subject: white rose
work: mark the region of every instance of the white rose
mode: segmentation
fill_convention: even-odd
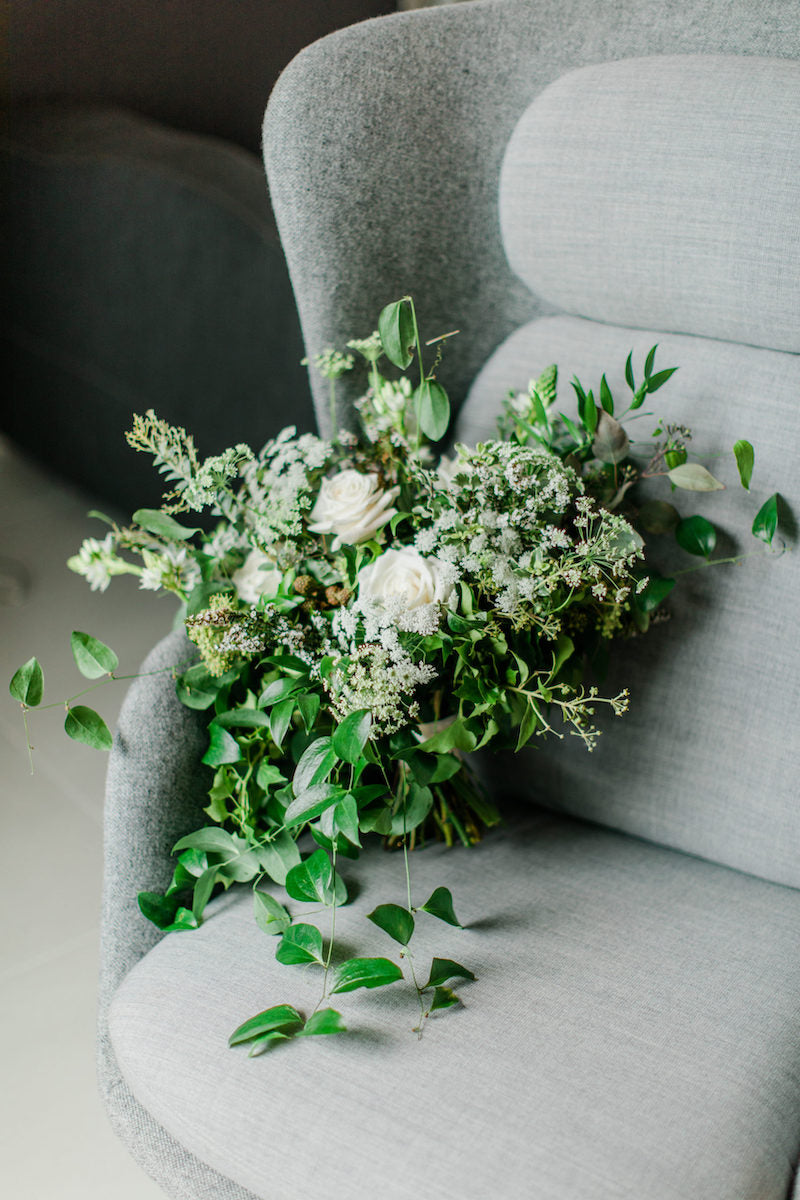
[[[362,473],[352,469],[345,469],[331,479],[323,479],[317,499],[311,512],[308,528],[311,532],[322,534],[332,533],[336,535],[332,549],[337,551],[343,543],[353,545],[370,539],[397,511],[392,505],[400,490],[399,485],[385,491],[378,486],[376,475]]]
[[[371,564],[358,572],[359,600],[371,600],[382,604],[401,602],[405,614],[426,606],[452,603],[455,598],[455,585],[453,568],[432,556],[424,557],[414,547],[406,546],[398,549],[390,548]]]
[[[264,595],[271,597],[276,595],[282,579],[282,573],[275,565],[274,561],[258,549],[254,549],[248,555],[242,566],[233,574],[232,579],[240,599],[245,603],[254,604]]]

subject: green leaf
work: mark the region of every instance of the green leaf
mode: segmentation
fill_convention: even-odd
[[[317,739],[309,744],[304,751],[299,760],[293,777],[292,786],[295,796],[299,796],[308,789],[314,785],[322,783],[326,780],[336,762],[337,757],[331,737],[325,736]]]
[[[294,799],[285,812],[283,823],[287,828],[291,828],[317,817],[340,800],[343,795],[343,790],[340,786],[328,783],[321,783],[310,787]]]
[[[205,870],[197,880],[193,892],[192,911],[198,923],[211,896],[218,877],[218,867],[214,865]]]
[[[240,846],[231,834],[224,830],[215,826],[208,826],[187,835],[176,842],[172,849],[172,854],[179,854],[182,850],[192,849],[207,852],[215,852],[228,856],[238,854],[240,850]]]
[[[334,832],[339,831],[354,846],[361,846],[359,831],[359,817],[357,804],[353,795],[348,793],[343,798],[333,809]]]
[[[314,1013],[307,1021],[303,1028],[296,1036],[332,1035],[347,1032],[341,1014],[335,1010],[328,1008]]]
[[[749,490],[754,464],[754,448],[747,440],[737,440],[733,448],[742,485],[746,490]]]
[[[431,987],[435,987],[445,983],[449,980],[455,978],[461,978],[467,980],[476,980],[474,973],[453,960],[448,959],[434,958],[432,962],[429,979],[423,990]]]
[[[432,441],[438,441],[446,433],[450,419],[450,403],[445,389],[435,380],[425,379],[414,392],[413,401],[420,415],[420,429]]]
[[[41,702],[43,695],[44,682],[42,669],[35,655],[30,659],[14,673],[9,685],[9,690],[12,697],[28,707],[37,707]]]
[[[288,926],[276,951],[276,959],[284,965],[302,965],[314,962],[324,965],[322,936],[320,932],[314,925],[299,923]]]
[[[296,704],[301,716],[306,732],[310,731],[315,721],[321,706],[321,701],[320,696],[315,693],[297,695]]]
[[[270,734],[278,749],[282,747],[283,740],[290,726],[296,702],[295,700],[290,698],[275,704],[271,709],[270,718]]]
[[[164,928],[164,932],[173,932],[184,931],[198,928],[199,923],[193,912],[189,909],[181,906],[177,910],[172,923]]]
[[[256,773],[256,783],[267,793],[273,785],[285,785],[287,780],[283,773],[274,763],[262,759]]]
[[[173,922],[179,905],[178,896],[167,897],[159,893],[149,892],[140,892],[137,897],[138,906],[145,918],[162,930],[166,930]]]
[[[285,933],[291,923],[291,918],[284,906],[270,894],[254,889],[254,912],[255,920],[260,929],[271,936]]]
[[[265,728],[270,726],[270,717],[260,709],[243,707],[219,713],[213,718],[213,723],[226,728]]]
[[[286,1032],[277,1030],[250,1041],[250,1046],[248,1057],[253,1058],[261,1055],[282,1041],[289,1040],[294,1036],[294,1031]]]
[[[674,588],[676,581],[672,578],[650,575],[648,583],[642,592],[635,597],[636,606],[643,612],[648,614],[655,610],[658,606]]]
[[[460,999],[450,988],[440,986],[435,988],[433,1000],[428,1011],[432,1012],[443,1009],[447,1009],[461,1002]]]
[[[79,671],[85,678],[96,679],[112,672],[119,666],[119,660],[115,652],[102,642],[86,633],[73,631],[71,635],[71,647],[73,656]]]
[[[553,653],[552,663],[550,675],[551,679],[556,676],[560,669],[569,659],[573,655],[575,648],[574,643],[568,635],[562,633],[558,635]]]
[[[413,935],[415,924],[413,916],[407,909],[395,904],[387,903],[378,906],[368,915],[368,919],[375,924],[401,945],[407,945]]]
[[[233,1046],[279,1030],[285,1034],[303,1026],[304,1022],[298,1011],[290,1005],[277,1005],[250,1018],[237,1028],[230,1036],[228,1044]]]
[[[715,478],[705,467],[697,463],[685,463],[675,467],[667,472],[668,477],[674,485],[685,490],[703,492],[723,489],[724,485]]]
[[[387,985],[402,979],[403,973],[396,964],[385,958],[352,958],[342,963],[335,972],[331,994],[353,991],[361,987],[371,989]]]
[[[423,751],[431,753],[439,753],[448,752],[456,749],[466,752],[470,752],[474,750],[477,744],[477,738],[466,726],[465,722],[461,718],[457,719],[440,730],[430,738],[421,743],[420,747]]]
[[[752,535],[770,545],[778,527],[778,493],[774,493],[760,508],[754,520],[752,527]]]
[[[539,719],[536,709],[533,704],[529,702],[519,726],[517,742],[515,748],[516,753],[528,742],[535,732]]]
[[[655,356],[658,344],[654,344],[649,351],[646,357],[644,368],[644,373],[645,379],[649,379],[653,368]]]
[[[647,380],[647,393],[651,394],[660,389],[675,372],[678,368],[669,368],[651,375]]]
[[[426,902],[420,909],[457,928],[463,928],[454,911],[453,900],[449,889],[442,887],[437,887]]]
[[[88,707],[79,705],[68,710],[65,722],[65,731],[69,737],[92,748],[107,751],[111,749],[113,740],[110,731],[103,720],[96,711]]]
[[[433,805],[433,795],[429,788],[420,786],[415,783],[411,783],[404,801],[398,810],[392,815],[391,824],[391,832],[394,837],[409,833],[423,822],[428,815]]]
[[[333,734],[332,741],[332,747],[338,757],[347,763],[354,764],[360,759],[364,747],[368,740],[372,722],[372,716],[370,710],[359,710],[348,715],[337,727]]]
[[[242,757],[242,752],[235,738],[220,725],[213,723],[209,726],[209,747],[200,761],[206,765],[214,767],[240,761]]]
[[[649,500],[644,503],[639,510],[638,517],[638,522],[647,533],[660,534],[668,533],[674,530],[681,518],[677,509],[667,502],[660,500]]]
[[[214,702],[220,690],[220,682],[218,678],[211,676],[204,664],[197,664],[189,669],[176,679],[176,692],[182,704],[192,709],[199,710],[208,709]]]
[[[158,510],[146,509],[139,509],[133,515],[133,521],[149,533],[172,540],[186,540],[201,531],[199,527],[191,528],[185,527],[168,515]]]
[[[585,393],[582,387],[577,379],[573,379],[572,384],[578,398],[578,411],[581,422],[589,435],[593,436],[597,427],[598,415],[598,410],[595,404],[592,392]]]
[[[694,515],[680,521],[675,531],[675,536],[678,543],[687,552],[697,556],[708,557],[712,554],[716,546],[717,536],[714,526],[706,519],[699,515]]]
[[[635,385],[632,364],[633,351],[631,351],[628,356],[625,367],[625,378],[629,388],[632,392],[635,391]]]
[[[303,686],[303,681],[296,678],[281,678],[269,684],[260,697],[258,703],[260,708],[266,708],[285,700],[300,690]]]
[[[258,848],[257,855],[262,867],[274,882],[284,885],[288,872],[300,863],[301,857],[295,841],[287,831],[280,831],[268,842]]]
[[[291,869],[286,876],[285,885],[288,895],[295,900],[311,902],[320,902],[326,906],[331,906],[334,902],[333,870],[327,854],[324,850],[320,849]],[[337,889],[336,903],[340,903]]]
[[[409,366],[413,357],[414,325],[410,301],[405,298],[387,305],[381,312],[378,321],[378,329],[385,354],[392,364],[404,371]]]
[[[602,409],[608,414],[613,416],[614,410],[614,404],[613,397],[606,379],[605,373],[602,375],[600,386],[600,401]]]

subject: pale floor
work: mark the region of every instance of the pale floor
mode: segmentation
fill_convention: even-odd
[[[0,1193],[16,1200],[155,1200],[164,1195],[134,1162],[112,1132],[100,1103],[95,1080],[95,1006],[101,885],[103,784],[107,756],[69,742],[63,731],[63,707],[31,715],[35,773],[31,777],[20,710],[7,691],[13,671],[35,653],[44,667],[46,701],[59,702],[80,689],[83,682],[72,661],[68,640],[72,629],[84,630],[111,645],[119,655],[121,672],[134,672],[149,648],[170,628],[173,612],[167,601],[139,592],[132,578],[117,579],[103,596],[94,592],[64,565],[86,536],[102,535],[100,523],[86,517],[94,501],[55,481],[0,439],[0,734],[2,845],[0,884]],[[119,682],[101,690],[92,701],[113,729],[126,684]]]

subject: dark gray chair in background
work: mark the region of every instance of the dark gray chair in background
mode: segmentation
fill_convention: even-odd
[[[0,332],[5,397],[0,429],[41,461],[102,499],[126,509],[159,503],[159,483],[149,464],[129,450],[124,438],[133,414],[154,407],[159,415],[194,432],[201,452],[210,454],[240,440],[259,445],[287,422],[311,429],[313,420],[297,315],[258,155],[263,107],[279,71],[306,43],[348,23],[394,10],[391,0],[296,0],[174,1],[144,0],[118,5],[99,0],[11,0],[8,9],[6,104],[0,138],[0,269],[3,279]]]
[[[400,993],[356,993],[346,1006],[351,1035],[286,1048],[254,1062],[226,1048],[236,1023],[272,1003],[316,997],[302,971],[291,980],[253,921],[249,891],[222,896],[199,931],[161,938],[137,913],[136,892],[168,883],[171,844],[197,825],[204,802],[203,729],[158,676],[131,688],[109,764],[99,1069],[109,1113],[121,1137],[170,1195],[186,1200],[301,1200],[321,1192],[337,1200],[487,1200],[797,1200],[800,1144],[800,894],[798,558],[793,553],[698,573],[675,601],[671,623],[621,647],[607,686],[629,684],[634,706],[592,754],[559,742],[486,767],[487,779],[515,815],[471,853],[430,848],[413,857],[414,892],[446,882],[467,928],[438,936],[434,952],[468,962],[477,974],[463,1006],[413,1039],[413,1003]],[[603,369],[616,389],[630,348],[636,360],[657,340],[662,364],[681,366],[663,406],[672,422],[697,424],[712,454],[747,436],[759,447],[753,497],[734,486],[719,495],[715,521],[739,529],[756,501],[777,488],[797,513],[800,275],[800,19],[796,5],[778,0],[618,0],[483,0],[374,21],[333,35],[301,52],[278,82],[266,117],[265,146],[271,192],[309,353],[371,331],[381,305],[411,291],[429,336],[459,327],[440,373],[459,408],[458,434],[468,441],[490,433],[503,394],[552,362],[595,382]],[[364,915],[399,888],[396,859],[377,850],[358,864],[359,897],[337,917],[337,934],[367,955],[387,949]],[[177,633],[154,650],[146,669],[173,663],[184,650]],[[327,395],[314,380],[321,424]]]

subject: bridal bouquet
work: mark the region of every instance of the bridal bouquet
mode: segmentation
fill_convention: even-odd
[[[435,458],[432,448],[449,428],[449,401],[435,375],[446,337],[422,344],[413,303],[408,297],[384,308],[374,335],[314,360],[331,385],[331,440],[286,429],[257,453],[241,444],[201,461],[190,435],[149,413],[136,417],[128,441],[151,456],[170,487],[159,510],[138,510],[128,528],[111,524],[103,540],[88,539],[68,565],[101,591],[119,574],[135,573],[143,589],[175,594],[194,653],[174,672],[181,702],[208,715],[208,822],[176,843],[174,876],[164,894],[142,893],[142,914],[166,931],[196,928],[213,893],[234,883],[252,883],[256,922],[276,940],[281,963],[315,965],[321,975],[320,1003],[308,1018],[286,1003],[264,1010],[231,1034],[255,1055],[290,1037],[342,1032],[344,1018],[326,1002],[343,992],[395,984],[407,970],[420,1002],[420,1032],[429,1013],[459,1003],[451,984],[475,978],[467,966],[437,957],[420,976],[409,945],[420,913],[458,926],[454,900],[444,885],[413,908],[408,851],[434,838],[470,845],[499,820],[498,809],[477,783],[466,755],[488,745],[519,749],[537,737],[576,735],[591,750],[599,734],[593,718],[601,705],[624,714],[628,694],[601,695],[594,680],[613,640],[645,632],[676,581],[652,570],[645,537],[669,531],[703,565],[716,561],[716,529],[703,515],[680,516],[669,498],[679,488],[699,496],[724,486],[688,453],[689,429],[660,423],[649,443],[632,442],[623,422],[671,377],[674,368],[656,371],[654,346],[637,384],[630,356],[625,371],[629,395],[621,412],[603,375],[596,397],[576,380],[577,416],[555,412],[557,368],[548,367],[524,394],[508,397],[497,438]],[[399,948],[395,957],[336,959],[335,913],[348,899],[338,868],[341,858],[355,858],[369,837],[383,839],[403,855],[409,903],[379,905],[368,917]],[[354,353],[366,361],[369,384],[358,404],[361,432],[336,431],[335,381],[355,364]],[[86,633],[74,633],[71,646],[79,670],[92,681],[113,676],[118,660],[111,649]],[[69,736],[103,749],[112,737],[95,710],[67,702]],[[26,711],[42,702],[42,669],[33,658],[14,675],[10,690]],[[756,516],[752,533],[769,544],[777,529],[777,498],[773,495]],[[285,899],[331,910],[326,931],[291,914]],[[637,503],[635,484],[660,475],[668,498]],[[749,487],[754,449],[744,440],[733,447],[741,483]]]

